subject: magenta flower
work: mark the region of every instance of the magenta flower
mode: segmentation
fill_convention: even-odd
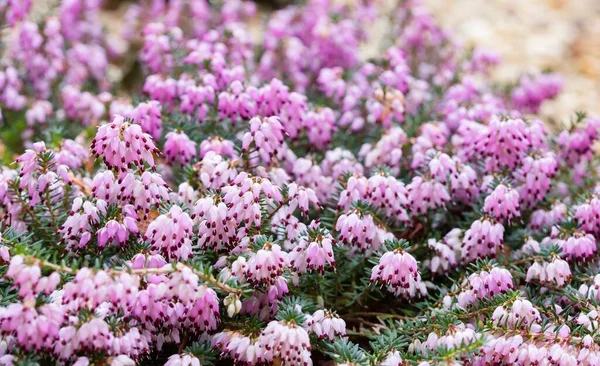
[[[585,202],[577,206],[574,217],[581,226],[584,231],[595,235],[600,234],[600,200],[597,196],[593,196]]]
[[[441,208],[445,207],[446,202],[450,201],[451,199],[447,189],[443,184],[435,180],[428,180],[424,179],[420,176],[417,176],[412,179],[411,183],[406,186],[408,192],[409,202],[411,213],[418,215],[423,215],[430,209]]]
[[[379,262],[371,271],[371,282],[375,282],[387,286],[389,290],[397,296],[412,297],[425,295],[427,292],[419,272],[417,262],[414,257],[401,248],[384,253]]]
[[[263,361],[263,357],[264,349],[258,344],[257,339],[254,339],[237,332],[232,331],[216,333],[212,338],[211,344],[222,352],[227,355],[235,361],[246,364],[256,364]]]
[[[541,285],[552,284],[558,287],[562,287],[569,282],[572,276],[568,263],[560,258],[555,258],[550,262],[543,261],[542,264],[535,262],[530,266],[527,272],[526,281],[530,282],[534,279],[539,281]]]
[[[525,123],[520,119],[505,118],[493,118],[490,123],[485,132],[476,139],[475,146],[476,150],[482,157],[486,158],[486,167],[489,172],[495,172],[504,168],[515,169],[521,162],[530,143]]]
[[[142,127],[142,130],[152,136],[152,138],[156,140],[160,138],[162,131],[161,106],[159,102],[153,100],[147,102],[141,103],[127,113],[127,116],[134,120],[138,124]]]
[[[467,280],[467,285],[468,287],[457,296],[457,305],[465,310],[468,305],[474,304],[479,300],[490,299],[497,295],[508,291],[514,289],[513,279],[511,273],[507,270],[503,268],[493,267],[489,271],[485,270],[474,273],[469,276]]]
[[[175,354],[171,356],[170,356],[166,363],[165,362],[165,366],[201,366],[200,360],[198,358],[191,354],[185,354],[181,355],[179,354]]]
[[[516,299],[511,306],[506,307],[502,306],[497,307],[494,312],[491,319],[495,325],[504,325],[508,327],[514,327],[516,326],[522,329],[526,329],[534,325],[538,325],[542,320],[540,313],[533,305],[531,302],[525,299]]]
[[[178,162],[179,164],[186,165],[196,156],[196,143],[190,139],[186,134],[180,131],[174,131],[167,134],[164,149],[164,154],[169,162]]]
[[[203,248],[218,251],[235,246],[241,233],[245,233],[245,229],[238,232],[238,222],[230,212],[228,206],[222,201],[222,197],[218,195],[213,195],[202,198],[195,202],[191,218],[195,221],[199,223],[198,232],[198,244]]]
[[[207,153],[211,151],[221,156],[228,158],[233,158],[238,156],[234,149],[234,145],[232,141],[221,138],[221,137],[216,136],[208,139],[203,140],[200,144],[200,158],[204,158]]]
[[[150,223],[144,236],[144,241],[149,241],[155,251],[159,252],[167,258],[184,260],[192,257],[191,238],[193,227],[193,222],[189,215],[185,212],[178,205],[173,205],[167,214],[160,215],[155,220]]]
[[[281,359],[285,363],[300,365],[312,365],[311,354],[311,347],[308,334],[305,329],[291,321],[271,321],[261,334],[258,341],[260,346],[263,350],[263,359],[270,362],[277,358]]]
[[[275,283],[278,277],[282,275],[284,270],[289,266],[289,260],[288,253],[282,251],[280,246],[267,241],[263,246],[263,248],[259,250],[250,257],[245,268],[244,273],[245,277],[251,282],[257,285],[261,283],[271,285]]]
[[[333,340],[337,336],[344,336],[346,333],[346,322],[336,314],[328,310],[317,310],[312,315],[308,316],[305,322],[307,329],[321,339],[326,339]]]
[[[102,248],[107,245],[123,245],[127,243],[131,235],[137,235],[139,231],[137,224],[139,218],[132,205],[126,205],[121,208],[120,215],[111,218],[97,231],[98,241],[98,246]],[[79,245],[81,246],[82,240],[80,240]]]
[[[98,199],[95,203],[90,201],[85,201],[78,196],[73,202],[69,216],[59,229],[58,233],[62,235],[61,242],[65,243],[68,247],[82,248],[86,246],[92,237],[93,230],[93,226],[100,222],[100,215],[106,215],[106,211],[107,205],[105,201]],[[130,217],[126,220],[130,221]],[[135,223],[131,227],[135,226]]]
[[[501,248],[504,242],[504,228],[502,224],[493,221],[489,219],[484,218],[479,220],[474,221],[469,229],[465,233],[462,243],[461,259],[468,261],[473,261],[479,258],[496,255],[497,250]]]
[[[335,269],[335,260],[333,250],[335,244],[335,240],[328,231],[319,228],[318,223],[313,221],[309,227],[309,231],[300,237],[297,246],[290,251],[289,256],[290,264],[297,272],[302,273],[309,271],[315,271],[324,272],[326,265]]]
[[[519,209],[519,195],[518,191],[509,186],[501,183],[485,198],[483,211],[499,221],[507,221],[510,223],[513,219],[520,218],[521,215]]]
[[[265,164],[271,164],[278,151],[282,146],[284,138],[284,129],[278,117],[271,117],[262,119],[258,117],[255,117],[250,120],[250,131],[245,133],[242,139],[242,152],[248,152],[251,146],[255,147],[260,157]]]
[[[562,76],[552,73],[533,76],[526,76],[522,78],[518,87],[513,90],[512,95],[513,104],[517,107],[527,112],[537,113],[543,101],[552,99],[558,95],[563,88],[563,81]]]
[[[127,121],[122,116],[115,116],[113,122],[101,126],[92,143],[91,150],[97,157],[101,157],[106,165],[110,168],[122,171],[126,171],[132,165],[144,170],[147,163],[152,170],[154,167],[154,159],[153,154],[159,153],[150,136],[142,131],[141,126]]]

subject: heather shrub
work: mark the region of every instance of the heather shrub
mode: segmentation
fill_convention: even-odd
[[[142,0],[129,4],[118,35],[100,20],[102,0],[63,0],[48,15],[28,16],[31,0],[0,1],[5,30],[0,67],[2,165],[0,175],[0,365],[209,365],[217,363],[295,365],[600,365],[599,290],[600,187],[596,142],[600,137],[600,120],[578,111],[559,129],[535,117],[543,102],[558,95],[564,81],[555,73],[528,74],[508,85],[493,84],[488,74],[501,59],[494,52],[463,47],[435,22],[418,0],[400,0],[390,8],[378,1],[311,0],[258,14],[255,3],[238,0]],[[374,40],[365,31],[384,15],[392,21],[376,58],[364,60],[360,47]]]

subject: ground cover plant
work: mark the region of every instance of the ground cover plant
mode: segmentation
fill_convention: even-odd
[[[0,1],[4,29],[0,71],[2,165],[0,175],[0,365],[156,365],[268,364],[283,365],[600,365],[598,245],[600,234],[600,192],[596,143],[600,136],[600,120],[579,111],[557,128],[535,117],[543,102],[559,94],[564,80],[552,72],[525,75],[508,86],[491,83],[487,72],[502,60],[494,52],[462,46],[441,28],[418,0],[402,0],[390,6],[378,1],[311,0],[263,12],[255,3],[237,0],[149,0],[130,3],[118,32],[101,19],[101,0],[63,0],[43,15],[30,14],[31,0]],[[383,46],[374,58],[365,59],[359,50],[376,36]],[[383,16],[392,24],[385,34],[368,35],[367,30]]]

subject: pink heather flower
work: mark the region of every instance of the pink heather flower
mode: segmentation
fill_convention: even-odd
[[[358,198],[368,202],[384,210],[386,218],[390,219],[396,222],[408,223],[409,219],[407,209],[408,205],[409,193],[403,183],[392,176],[382,172],[378,172],[370,177],[367,182],[367,189],[363,197]],[[349,181],[348,186],[351,186]]]
[[[403,360],[399,352],[397,351],[391,351],[386,357],[380,364],[382,366],[398,366],[402,365]]]
[[[451,349],[462,346],[466,344],[470,344],[477,340],[480,336],[476,331],[462,323],[449,325],[449,329],[445,333],[440,335],[434,332],[430,333],[424,343],[417,339],[417,340],[410,344],[409,349],[416,353],[420,353],[424,355],[428,355],[440,349]]]
[[[584,126],[579,127],[568,131],[566,130],[560,133],[556,139],[557,144],[560,148],[560,155],[571,167],[581,161],[589,161],[592,155],[592,148],[594,141],[599,138],[600,120],[593,118],[586,118]]]
[[[326,175],[330,175],[333,179],[337,179],[344,174],[348,172],[361,175],[363,174],[364,168],[357,160],[352,152],[340,147],[326,151],[324,160],[321,163],[321,168]]]
[[[510,186],[500,183],[502,184],[497,185],[493,192],[485,198],[483,211],[499,221],[507,221],[510,223],[513,219],[520,218],[519,205],[519,195],[518,191]]]
[[[95,310],[101,304],[105,302],[110,303],[110,306],[128,313],[132,310],[139,290],[139,277],[125,273],[120,273],[114,277],[108,272],[101,270],[96,271],[89,268],[81,268],[77,272],[73,280],[65,283],[61,299],[62,304],[71,310],[77,310],[82,309]]]
[[[370,144],[363,145],[358,155],[364,158],[364,163],[366,168],[371,168],[384,165],[390,167],[395,175],[398,171],[401,159],[403,155],[402,150],[402,146],[408,141],[408,137],[402,128],[398,127],[393,127],[386,131],[380,140],[373,146]]]
[[[110,365],[111,366],[135,366],[135,361],[126,355],[119,355],[117,356],[112,358]]]
[[[427,164],[431,177],[436,180],[446,185],[447,180],[447,176],[456,175],[456,162],[449,155],[433,150],[429,150],[428,153],[432,155]]]
[[[551,237],[543,239],[542,244],[550,243],[553,244],[557,244],[562,250],[561,254],[565,256],[567,260],[581,262],[592,258],[597,251],[596,239],[590,234],[586,234],[585,232],[577,230],[571,235],[566,235],[561,234],[556,226],[552,228]]]
[[[292,249],[289,254],[290,264],[297,272],[302,273],[309,271],[317,271],[323,273],[325,270],[325,265],[335,269],[335,260],[333,250],[335,244],[335,240],[328,231],[318,228],[318,223],[313,222],[309,227],[309,231],[301,236],[296,247]]]
[[[421,277],[418,268],[417,262],[414,257],[400,248],[384,253],[379,262],[371,271],[371,281],[387,286],[389,290],[397,296],[410,297],[414,297],[418,295],[423,296],[427,293],[424,283],[421,281]]]
[[[229,213],[239,222],[244,221],[246,225],[253,223],[256,227],[260,228],[262,215],[260,204],[259,204],[261,197],[280,203],[283,201],[279,187],[266,178],[254,177],[249,176],[247,172],[242,172],[235,177],[231,184],[222,188],[223,200],[229,207]]]
[[[168,264],[162,255],[156,254],[147,254],[138,253],[129,261],[131,269],[157,268],[161,268]],[[149,283],[159,284],[166,281],[168,275],[162,274],[150,274],[145,276],[145,280]]]
[[[276,279],[274,284],[267,287],[262,291],[256,292],[256,295],[249,298],[243,302],[242,309],[242,313],[246,314],[257,315],[260,319],[265,320],[273,318],[277,313],[279,303],[285,295],[289,293],[289,289],[286,280],[282,275]]]
[[[12,279],[12,283],[21,298],[32,297],[42,293],[47,295],[54,291],[60,282],[60,276],[58,272],[54,272],[48,276],[42,276],[39,265],[24,263],[24,257],[17,255],[12,257],[6,273],[6,277]]]
[[[43,167],[40,163],[41,157],[51,151],[47,149],[43,142],[37,142],[32,145],[33,149],[27,149],[22,155],[17,158],[17,163],[19,163],[21,168],[19,174],[20,179],[19,184],[19,188],[28,194],[29,204],[32,207],[41,202],[45,202],[49,204],[57,202],[64,197],[65,191],[67,187],[71,182],[71,175],[68,167],[64,165],[57,165],[54,156],[50,160],[47,167]]]
[[[345,95],[347,86],[345,82],[342,77],[343,73],[343,69],[339,67],[334,68],[327,68],[321,69],[317,81],[319,87],[327,97],[339,101]]]
[[[450,193],[452,197],[466,203],[470,203],[479,195],[480,191],[478,184],[478,179],[477,174],[473,168],[470,165],[457,162],[457,169],[455,174],[450,175]]]
[[[538,230],[544,228],[549,228],[561,222],[566,218],[567,214],[567,207],[564,203],[556,202],[552,206],[548,211],[541,209],[534,211],[531,215],[529,226],[530,229],[534,230]]]
[[[164,106],[173,105],[177,97],[177,81],[172,78],[166,78],[162,76],[157,74],[153,74],[148,76],[145,81],[143,88],[144,93],[148,94],[150,98],[159,102]]]
[[[410,208],[414,215],[425,215],[429,209],[441,208],[445,207],[445,203],[451,199],[445,186],[440,182],[433,180],[425,180],[420,176],[415,176],[407,187]]]
[[[162,131],[161,106],[159,102],[152,100],[153,101],[144,102],[139,104],[129,112],[126,114],[132,119],[141,126],[143,131],[151,135],[153,139],[157,140],[161,137]]]
[[[304,117],[303,123],[307,133],[309,142],[318,149],[324,149],[331,143],[332,135],[336,128],[335,123],[335,113],[329,108],[324,108],[319,111],[308,111]]]
[[[491,336],[484,344],[480,351],[482,356],[480,362],[490,364],[515,364],[524,365],[543,364],[543,361],[547,360],[546,355],[547,350],[543,348],[539,353],[536,346],[527,347],[523,342],[523,338],[520,334],[515,336],[503,336],[499,337]]]
[[[170,356],[166,363],[165,362],[165,366],[201,366],[200,360],[192,354],[185,354],[181,355],[179,354],[175,354],[171,356]]]
[[[232,182],[238,175],[238,169],[236,169],[237,161],[226,160],[220,155],[211,151],[209,151],[195,167],[198,172],[198,177],[200,181],[205,189],[215,189],[223,187]]]
[[[98,157],[102,157],[105,164],[110,168],[122,171],[126,171],[132,164],[137,167],[143,171],[146,163],[152,170],[155,167],[153,154],[159,153],[150,136],[142,131],[140,125],[134,124],[127,121],[121,116],[115,116],[113,122],[101,126],[92,142],[91,149],[94,154]]]
[[[11,27],[16,25],[16,24],[24,19],[29,12],[32,4],[32,0],[8,0],[6,6],[8,7],[5,9],[1,9],[7,11],[6,15],[6,19],[8,23]]]
[[[125,172],[119,173],[117,179],[112,171],[108,170],[106,171],[97,173],[92,182],[92,194],[96,197],[100,198],[110,203],[132,203],[137,211],[143,211],[143,218],[146,219],[152,205],[156,207],[161,203],[169,201],[169,189],[166,183],[160,174],[153,172],[145,171],[139,177],[129,172]]]
[[[240,236],[246,233],[246,230],[238,227],[238,222],[229,211],[230,210],[219,195],[209,195],[198,200],[194,205],[192,219],[199,224],[198,229],[198,243],[201,248],[219,251],[235,247]]]
[[[284,129],[278,117],[273,117],[265,118],[255,117],[250,120],[250,131],[245,133],[242,139],[242,152],[248,152],[252,144],[255,147],[260,157],[265,164],[270,164],[273,162],[273,158],[278,154],[278,150],[282,147],[284,139]]]
[[[289,212],[292,213],[298,208],[304,217],[308,217],[309,212],[309,208],[311,204],[320,208],[319,201],[314,190],[300,186],[295,183],[288,184],[288,197],[287,199],[289,208]]]
[[[34,298],[30,298],[21,303],[12,303],[0,311],[0,330],[4,335],[9,334],[14,334],[15,339],[19,342],[19,346],[28,351],[41,351],[50,352],[59,338],[59,328],[65,319],[65,312],[56,304],[52,303],[43,305],[36,307]],[[28,324],[28,326],[23,326],[23,324]]]
[[[510,272],[503,268],[495,267],[488,271],[482,271],[471,274],[467,280],[468,287],[457,296],[457,305],[464,309],[469,305],[475,303],[479,300],[490,299],[497,295],[505,292],[514,288],[512,276]]]
[[[558,287],[562,287],[569,282],[572,276],[568,263],[560,258],[553,258],[552,262],[543,261],[542,264],[535,262],[530,266],[527,272],[526,281],[530,282],[534,279],[539,281],[543,287],[544,286],[549,283],[550,283]]]
[[[289,266],[289,257],[288,253],[284,252],[279,245],[270,242],[266,242],[263,247],[263,248],[252,254],[247,263],[244,273],[249,282],[251,282],[256,285],[261,284],[261,283],[270,285],[274,284],[278,277],[282,275],[284,270]]]
[[[312,366],[311,353],[311,347],[309,337],[305,329],[291,321],[274,321],[270,322],[261,334],[258,341],[263,350],[263,359],[271,363],[276,359],[280,359],[284,364]]]
[[[0,245],[0,260],[1,258],[3,262],[8,263],[10,260],[10,251],[8,247],[4,245]]]
[[[503,225],[486,218],[474,221],[469,229],[465,233],[462,243],[461,258],[469,262],[475,261],[476,259],[489,256],[494,256],[497,250],[501,248],[504,242],[504,229]]]
[[[173,205],[167,214],[161,215],[149,224],[146,232],[144,236],[144,241],[149,241],[155,251],[156,249],[167,258],[179,260],[184,260],[192,257],[192,246],[190,238],[192,234],[193,224],[192,220],[189,215],[182,210],[180,206]]]
[[[167,134],[164,149],[164,154],[169,162],[176,162],[183,165],[188,164],[196,155],[196,143],[190,139],[183,131],[174,131]]]
[[[322,340],[326,338],[333,342],[336,336],[345,336],[346,332],[346,322],[336,314],[326,309],[324,310],[317,310],[311,315],[307,316],[305,322],[307,330],[313,333]]]
[[[180,184],[176,193],[171,192],[171,200],[180,203],[186,207],[191,208],[195,202],[199,199],[199,192],[192,187],[188,182],[184,182]]]
[[[530,207],[536,203],[543,200],[546,195],[550,190],[551,186],[551,180],[558,171],[558,162],[555,154],[551,152],[547,152],[541,156],[528,156],[523,159],[522,164],[515,172],[515,177],[520,184],[517,187],[521,201]]]
[[[448,272],[452,269],[456,267],[458,263],[455,250],[444,242],[440,242],[434,239],[429,239],[427,243],[428,247],[433,250],[435,254],[427,263],[429,268],[432,273],[437,274],[443,274]]]
[[[140,232],[139,231],[137,224],[138,219],[139,219],[133,205],[125,205],[121,207],[121,212],[117,215],[106,222],[103,227],[97,231],[98,241],[98,245],[101,249],[106,245],[124,245],[128,241],[131,234],[136,235]],[[82,240],[79,241],[79,246],[83,245],[80,243],[87,241],[87,235],[84,239],[82,235]]]
[[[581,229],[588,233],[596,235],[600,234],[600,199],[595,196],[592,197],[576,207],[575,215],[574,216],[577,221],[580,225]]]
[[[526,76],[521,79],[519,86],[512,91],[512,100],[514,105],[526,112],[537,113],[541,105],[544,100],[552,99],[559,94],[563,87],[563,79],[560,75],[553,73],[548,73],[535,76]]]
[[[100,215],[106,215],[106,211],[107,205],[105,201],[98,199],[95,203],[91,201],[84,201],[80,196],[74,199],[69,216],[65,222],[61,226],[58,233],[62,235],[61,242],[65,244],[69,247],[82,248],[86,246],[92,238],[93,226],[100,222]],[[133,218],[127,218],[128,222]]]
[[[132,202],[138,211],[143,211],[143,218],[146,219],[152,205],[158,207],[160,203],[169,201],[169,188],[162,176],[159,173],[146,171],[131,181],[131,174],[121,175],[117,181],[117,183],[120,187],[122,198]]]
[[[494,325],[501,325],[509,327],[514,327],[518,326],[521,329],[528,329],[528,327],[541,323],[542,319],[539,312],[528,299],[516,299],[511,306],[506,307],[502,306],[497,307],[494,312],[491,319]]]
[[[470,60],[466,62],[466,67],[469,71],[474,72],[479,72],[487,75],[491,67],[496,65],[501,62],[502,57],[497,53],[493,51],[480,48],[476,48],[473,52]]]
[[[80,168],[83,164],[89,157],[89,153],[88,149],[78,142],[73,140],[67,139],[63,139],[60,144],[59,151],[55,152],[55,157],[58,164],[67,166],[72,169],[76,169]]]
[[[108,66],[107,50],[102,46],[94,44],[74,43],[71,48],[67,50],[65,59],[67,64],[65,68],[66,75],[64,77],[66,83],[80,88],[84,87],[86,82],[91,82],[95,81],[101,91],[106,91],[109,87],[106,70]]]
[[[65,111],[65,115],[70,119],[81,122],[84,126],[91,125],[97,125],[106,111],[105,105],[95,96],[88,92],[83,92],[71,85],[66,85],[61,91],[61,96],[63,103],[63,107]]]
[[[498,117],[491,120],[486,132],[477,138],[475,142],[475,147],[477,152],[486,159],[486,167],[489,172],[496,172],[504,168],[511,169],[515,169],[522,162],[525,152],[530,144],[524,121],[520,119],[515,119]]]
[[[391,127],[394,120],[400,122],[404,122],[405,103],[404,96],[402,92],[392,87],[385,87],[376,89],[373,97],[368,99],[365,106],[369,113],[367,119],[368,122],[381,125],[387,129]]]
[[[594,299],[596,301],[600,301],[600,274],[598,274],[593,277],[592,281],[589,285],[584,283],[579,288],[579,293],[588,298]]]
[[[377,233],[377,228],[373,217],[369,214],[363,214],[355,210],[348,213],[341,214],[336,223],[336,230],[339,234],[339,241],[348,245],[354,246],[363,251],[375,246],[375,244]]]
[[[167,73],[174,67],[174,59],[172,49],[176,47],[177,42],[181,41],[183,34],[181,29],[177,27],[173,27],[167,28],[164,23],[149,23],[144,29],[144,46],[140,54],[141,59],[149,69],[151,73]]]
[[[45,124],[51,116],[53,112],[53,107],[51,103],[47,101],[36,101],[32,106],[25,114],[25,118],[28,126],[33,127],[37,125],[41,125]]]
[[[190,303],[184,311],[188,319],[194,327],[203,331],[216,330],[219,320],[219,300],[215,291],[205,285],[202,285],[197,288],[194,300]],[[177,326],[179,321],[180,320],[173,316],[172,321],[174,322],[173,326]],[[176,316],[179,316],[178,311]],[[184,326],[187,324],[184,321]]]
[[[254,339],[237,332],[231,331],[216,333],[212,338],[211,344],[225,354],[237,362],[250,365],[260,363],[263,359],[264,349],[257,343],[257,339]]]
[[[233,142],[229,140],[224,139],[218,136],[214,136],[204,140],[200,143],[200,158],[204,158],[207,153],[211,151],[221,156],[228,158],[232,158],[237,157],[237,153],[235,151]]]
[[[179,96],[180,101],[181,101],[179,109],[182,113],[188,114],[201,123],[205,120],[209,110],[210,105],[214,104],[215,92],[212,86],[208,85],[199,86],[191,84],[186,87]]]

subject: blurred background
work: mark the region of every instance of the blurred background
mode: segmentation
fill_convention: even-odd
[[[500,53],[504,61],[494,70],[493,77],[498,82],[508,82],[516,79],[523,73],[544,70],[558,71],[565,77],[565,90],[556,100],[544,103],[541,114],[546,121],[556,125],[568,120],[577,109],[600,117],[600,0],[422,0],[444,28],[450,30],[458,41],[467,45],[481,46]],[[128,0],[105,0],[105,9],[102,15],[108,30],[117,40],[122,26],[122,18],[129,4]],[[374,41],[363,47],[364,59],[379,51],[376,40],[386,33],[387,20],[382,20],[369,31]],[[256,23],[255,36],[260,37],[261,23],[267,13],[274,8],[293,1],[287,0],[259,0],[260,10]],[[35,12],[46,13],[58,1],[48,0],[34,0]],[[381,2],[384,8],[395,0],[375,0]],[[356,0],[331,0],[351,3]],[[113,75],[116,79],[122,75]]]
[[[497,67],[493,75],[496,80],[503,81],[511,80],[522,73],[537,70],[551,69],[562,74],[565,79],[565,90],[556,100],[544,103],[541,113],[546,118],[552,116],[556,119],[565,120],[572,116],[573,110],[583,110],[600,117],[600,0],[423,0],[444,28],[451,30],[457,39],[468,44],[479,45],[501,53],[503,57],[503,63]]]

